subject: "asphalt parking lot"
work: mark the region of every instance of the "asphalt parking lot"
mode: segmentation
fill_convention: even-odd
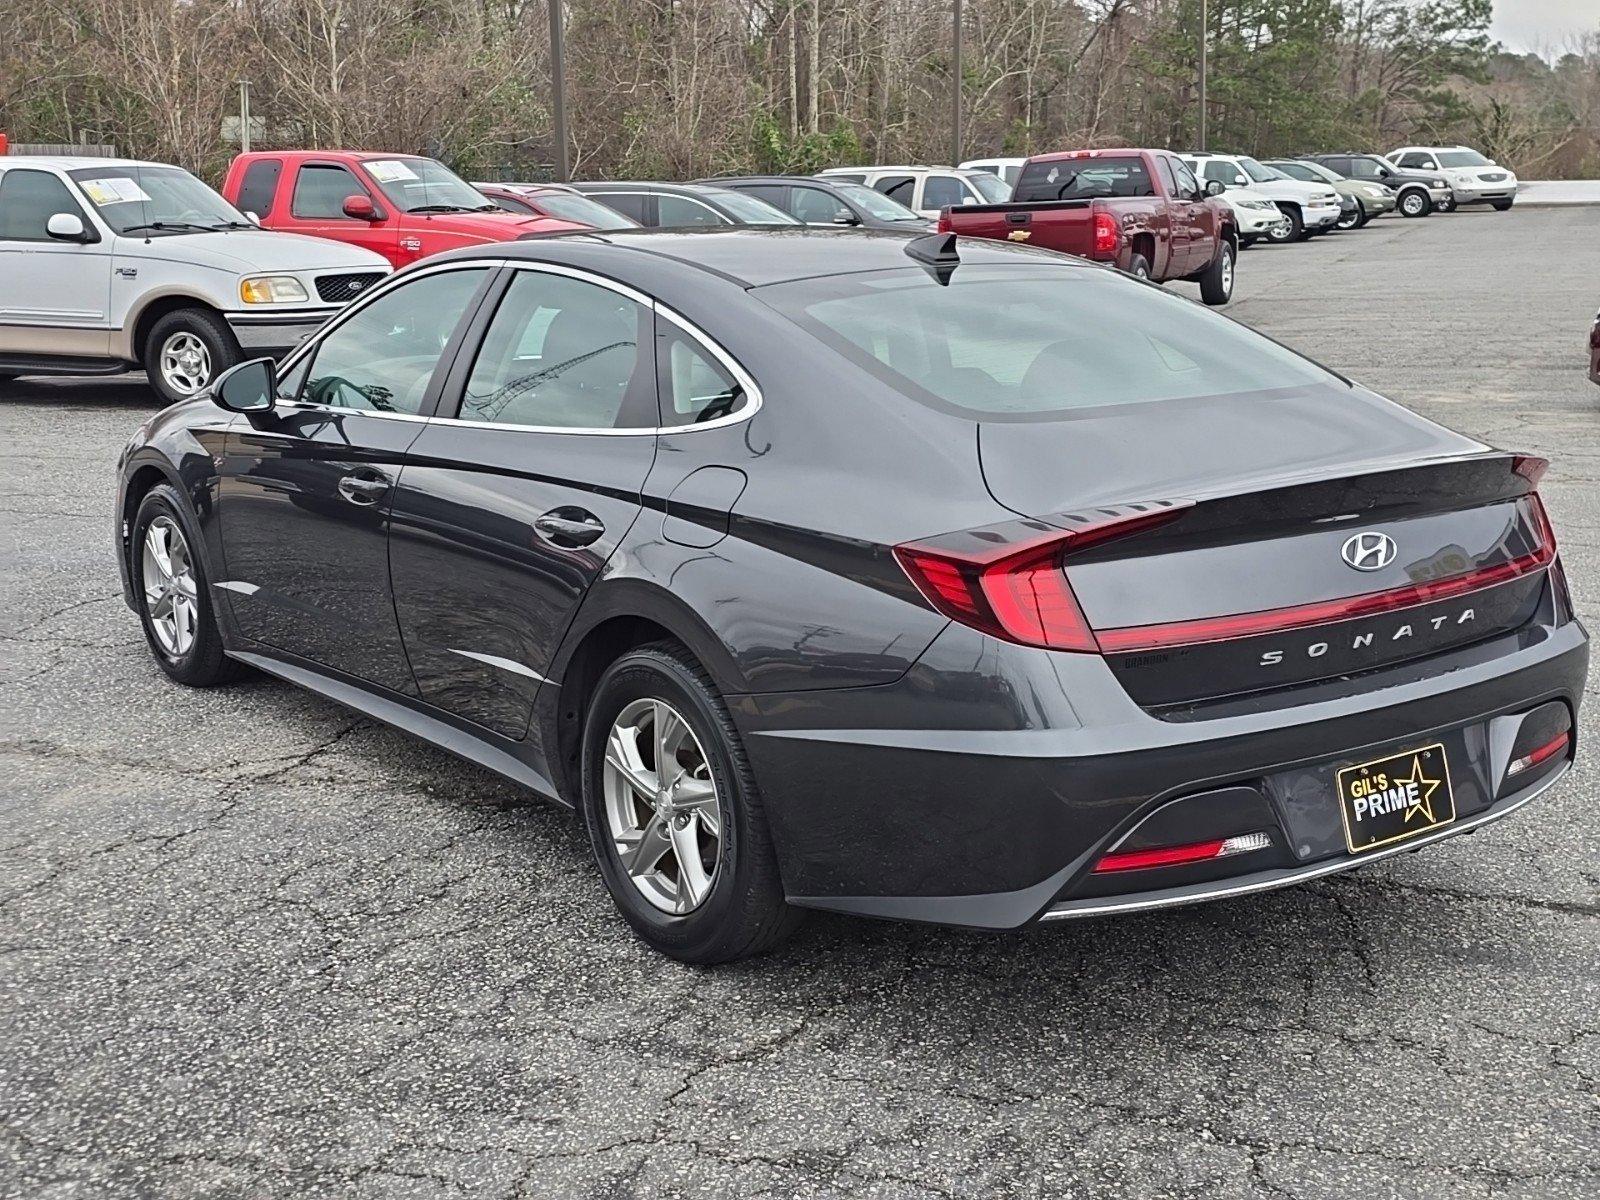
[[[6,1197],[657,1196],[1593,1197],[1600,1188],[1600,815],[1593,755],[1536,806],[1479,834],[1296,889],[1176,912],[1076,923],[1001,938],[818,916],[779,954],[731,969],[690,970],[647,952],[613,914],[576,819],[452,758],[266,678],[207,693],[173,687],[152,663],[117,587],[109,513],[115,452],[157,402],[138,381],[0,383],[5,633],[0,636],[0,1191]],[[1368,229],[1243,255],[1233,315],[1457,429],[1554,460],[1545,488],[1578,601],[1593,629],[1600,602],[1600,391],[1584,377],[1584,338],[1600,297],[1600,207],[1383,219]],[[1579,743],[1597,727],[1591,699]]]

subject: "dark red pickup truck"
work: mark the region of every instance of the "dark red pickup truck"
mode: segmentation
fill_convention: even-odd
[[[1158,282],[1180,279],[1199,282],[1204,303],[1221,306],[1231,298],[1239,240],[1231,209],[1207,186],[1175,155],[1163,150],[1124,149],[1064,151],[1030,158],[1022,168],[1009,203],[952,207],[940,212],[939,231],[1025,243],[1112,264],[1129,273]]]

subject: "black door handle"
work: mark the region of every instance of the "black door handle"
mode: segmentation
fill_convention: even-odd
[[[338,482],[337,487],[341,496],[351,503],[361,506],[371,506],[376,504],[389,489],[391,485],[389,480],[375,472],[366,473],[356,472],[342,477]]]
[[[1031,223],[1031,213],[1027,212],[1013,211],[1005,214],[1005,220],[1007,224],[1016,225],[1026,225]]]
[[[537,534],[551,544],[564,548],[575,548],[589,545],[598,540],[605,532],[604,526],[595,515],[581,508],[563,507],[543,514],[532,523]]]

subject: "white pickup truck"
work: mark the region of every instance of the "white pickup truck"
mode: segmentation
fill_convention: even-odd
[[[339,309],[390,272],[389,262],[374,253],[329,240],[263,230],[192,174],[170,165],[101,158],[0,157],[0,378],[37,374],[110,375],[142,366],[161,397],[172,402],[197,393],[226,368],[249,357],[285,353]]]

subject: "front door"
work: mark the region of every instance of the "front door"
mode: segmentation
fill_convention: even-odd
[[[425,273],[387,291],[343,318],[287,370],[283,385],[284,398],[275,409],[239,422],[232,431],[221,470],[219,505],[225,567],[217,586],[225,592],[242,634],[256,642],[395,692],[415,694],[415,685],[400,642],[389,579],[388,533],[393,492],[408,449],[422,431],[459,332],[465,328],[492,270],[481,266]]]
[[[299,163],[290,186],[290,199],[287,213],[274,216],[269,223],[272,228],[329,238],[378,253],[397,267],[413,260],[402,255],[398,246],[400,220],[385,199],[368,188],[351,169],[339,162],[312,162]],[[347,216],[343,211],[344,201],[353,196],[364,197],[371,201],[380,220],[369,221]]]
[[[112,261],[110,245],[62,179],[53,173],[37,169],[13,167],[0,174],[0,327],[0,354],[109,356],[109,307]],[[48,235],[48,220],[59,213],[78,217],[95,242],[61,241]]]
[[[581,600],[640,513],[640,491],[654,459],[656,417],[650,307],[599,279],[531,266],[509,270],[497,302],[484,305],[476,354],[462,353],[444,390],[439,411],[454,418],[431,421],[413,445],[393,501],[390,559],[397,611],[406,650],[424,700],[504,737],[523,739],[544,674]]]

